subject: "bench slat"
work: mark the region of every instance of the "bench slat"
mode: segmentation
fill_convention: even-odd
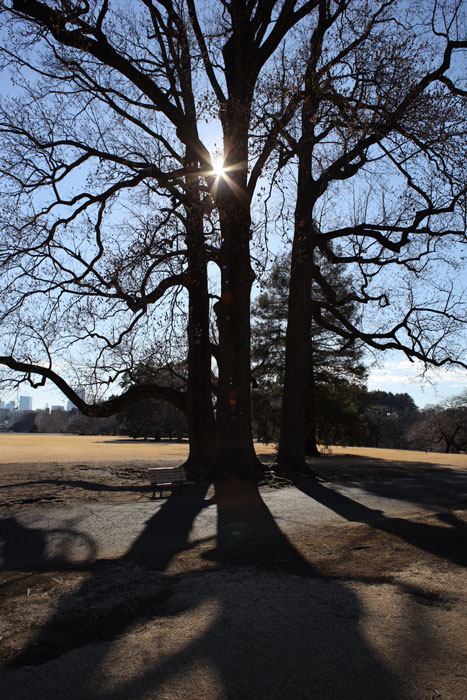
[[[161,481],[165,481],[169,482],[176,481],[186,481],[187,477],[184,468],[149,468],[149,476],[152,483],[158,483]]]
[[[162,498],[162,489],[172,487],[175,485],[179,485],[180,487],[194,483],[194,482],[188,480],[185,470],[183,466],[177,467],[155,467],[147,469],[150,481],[153,487],[153,492],[152,497],[155,498],[155,493],[157,487]]]

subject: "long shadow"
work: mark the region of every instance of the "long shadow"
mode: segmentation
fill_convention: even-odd
[[[452,528],[416,522],[399,517],[386,517],[382,511],[370,508],[361,504],[345,495],[314,481],[297,480],[296,487],[311,498],[337,513],[350,522],[358,522],[368,524],[373,528],[396,536],[413,546],[462,566],[467,566],[467,525],[457,520],[451,522]]]
[[[191,576],[188,587],[179,581],[183,593],[184,608],[178,607],[179,624],[176,632],[182,637],[179,651],[167,658],[153,652],[145,669],[110,691],[94,695],[91,683],[86,692],[100,700],[142,699],[152,697],[183,697],[183,684],[192,681],[200,690],[199,697],[221,697],[226,699],[285,700],[332,698],[403,700],[406,696],[399,680],[377,657],[366,641],[359,627],[363,612],[357,596],[341,583],[319,579],[314,568],[301,555],[281,532],[254,484],[234,482],[217,487],[218,537],[216,546],[207,557],[222,564],[221,570]],[[196,616],[207,602],[217,611],[208,621],[207,629],[195,639],[185,632],[192,615]],[[213,670],[212,686],[198,672],[199,667]]]
[[[33,567],[38,562],[44,562],[46,555],[46,538],[44,533],[41,529],[29,528],[25,527],[13,517],[0,519],[0,541],[3,543],[1,549],[1,570],[15,570],[22,567],[26,562],[32,560]]]
[[[171,584],[161,575],[177,553],[189,547],[188,539],[195,517],[205,505],[204,497],[209,485],[205,484],[183,494],[175,492],[168,498],[147,522],[143,531],[124,555],[116,559],[96,562],[87,567],[69,566],[73,569],[87,570],[88,578],[74,591],[60,600],[53,616],[39,634],[6,668],[12,668],[43,663],[67,651],[94,641],[110,640],[123,633],[129,625],[147,616],[148,606],[161,606],[169,594]],[[127,587],[132,583],[127,578],[126,572],[131,576],[131,562],[145,563],[153,572],[154,587],[147,587],[147,581],[141,581],[140,586],[146,593],[139,599],[136,594],[134,604],[128,605]],[[39,564],[49,570],[52,563],[45,555],[45,534],[39,531],[32,536],[40,551]],[[86,614],[86,604],[94,608],[100,603],[99,621]],[[121,600],[126,602],[124,607],[116,613],[122,579],[125,589],[120,594]],[[26,535],[10,525],[11,536],[23,535],[29,543]],[[7,554],[11,563],[12,555],[8,554],[15,544],[9,545],[7,539]],[[61,557],[61,568],[65,568]],[[14,544],[14,536],[9,541]]]
[[[205,497],[210,484],[206,481],[194,485],[187,490],[180,492],[174,492],[162,505],[155,515],[148,520],[144,529],[121,560],[126,561],[132,560],[149,561],[152,568],[163,572],[176,554],[189,548],[188,540],[195,518],[203,508],[211,504]]]
[[[143,484],[113,485],[77,479],[63,479],[58,478],[54,479],[43,479],[4,485],[0,485],[0,489],[25,486],[40,485],[67,486],[90,491],[113,492],[139,492],[144,493],[152,490],[151,485]],[[38,496],[39,499],[44,496]]]
[[[94,540],[86,535],[71,528],[56,528],[46,531],[39,528],[31,528],[23,525],[14,516],[0,519],[0,541],[1,545],[0,564],[0,570],[43,569],[50,569],[59,568],[71,564],[69,557],[69,545],[75,544],[78,539],[82,550],[86,550],[86,558],[89,562],[94,560],[97,550]]]
[[[419,504],[437,506],[448,505],[454,502],[461,503],[467,503],[467,473],[451,470],[440,470],[413,476],[382,480],[365,480],[362,485],[366,491],[382,497]]]
[[[216,485],[217,523],[217,545],[206,557],[225,565],[262,567],[271,570],[285,570],[290,573],[296,573],[306,576],[316,577],[316,572],[291,544],[288,539],[278,527],[271,513],[262,498],[257,487],[246,481],[232,480]]]
[[[254,484],[242,482],[218,484],[216,490],[218,532],[216,546],[204,556],[221,566],[185,575],[164,574],[174,554],[186,548],[193,520],[205,502],[201,494],[181,509],[180,495],[172,496],[151,519],[125,556],[104,572],[96,570],[82,587],[63,601],[62,608],[69,627],[72,604],[82,606],[104,581],[108,591],[117,564],[120,568],[115,585],[122,585],[122,572],[126,564],[145,561],[150,567],[140,573],[145,579],[152,574],[153,596],[143,601],[143,608],[111,610],[116,619],[107,638],[115,643],[90,646],[86,654],[66,656],[34,675],[34,688],[26,685],[21,674],[6,687],[12,699],[35,700],[40,683],[40,696],[55,700],[72,695],[77,700],[140,700],[183,697],[186,688],[190,697],[222,698],[226,700],[309,700],[357,698],[361,700],[409,700],[400,677],[388,668],[369,643],[361,627],[365,614],[357,595],[340,581],[322,579],[281,531]],[[132,635],[125,648],[117,638],[139,621],[146,623],[145,633]],[[137,596],[139,583],[133,566],[128,584]],[[166,552],[161,551],[169,527],[176,529]],[[31,662],[26,650],[16,661],[15,667]],[[51,641],[41,634],[28,649]],[[192,634],[192,622],[201,618],[200,633]],[[402,642],[400,652],[402,660],[409,653]],[[421,623],[416,633],[422,636],[425,632]],[[20,687],[21,697],[10,692]],[[53,632],[53,619],[47,628]]]

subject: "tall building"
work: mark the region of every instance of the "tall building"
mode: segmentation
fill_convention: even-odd
[[[20,396],[19,399],[19,410],[22,411],[32,411],[32,397],[26,396]]]

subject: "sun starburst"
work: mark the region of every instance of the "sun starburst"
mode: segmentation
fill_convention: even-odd
[[[216,157],[212,159],[212,167],[214,175],[218,178],[224,177],[225,173],[223,157]]]

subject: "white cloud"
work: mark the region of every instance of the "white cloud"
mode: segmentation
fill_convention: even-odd
[[[420,362],[411,362],[407,360],[385,362],[381,367],[376,367],[370,371],[370,377],[369,382],[373,383],[382,379],[391,383],[399,381],[405,383],[409,383],[416,382],[422,385],[429,383],[450,383],[459,386],[463,386],[467,385],[467,371],[461,368],[431,368],[423,374],[424,365]]]
[[[393,374],[382,370],[373,372],[369,375],[368,380],[368,385],[373,386],[378,385],[382,383],[399,384],[407,384],[409,381],[405,375],[401,375]]]
[[[397,361],[389,359],[380,366],[372,368],[369,373],[368,382],[369,389],[377,389],[389,391],[396,393],[408,393],[412,395],[418,405],[422,406],[428,403],[438,403],[443,400],[460,393],[467,388],[467,371],[460,368],[450,368],[430,369],[422,376],[424,367],[421,362],[411,362],[407,359]]]

